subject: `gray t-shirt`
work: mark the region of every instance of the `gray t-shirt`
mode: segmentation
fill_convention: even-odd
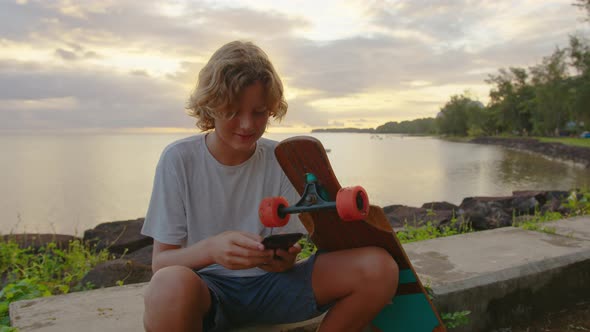
[[[263,226],[258,217],[258,207],[263,198],[273,196],[284,196],[292,206],[298,201],[299,196],[280,167],[274,154],[274,148],[279,143],[262,137],[257,143],[256,150],[252,157],[240,165],[228,166],[221,164],[212,156],[205,143],[205,135],[201,134],[176,141],[165,148],[156,169],[152,194],[142,233],[162,243],[187,247],[207,238],[229,230],[244,231],[264,236],[269,235],[270,229]],[[267,273],[261,269],[231,270],[215,264],[200,270],[221,275],[242,276],[255,276]],[[305,232],[296,215],[292,215],[289,222],[285,227],[273,230],[274,234],[285,232]]]

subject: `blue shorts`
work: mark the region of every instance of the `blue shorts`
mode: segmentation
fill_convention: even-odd
[[[295,264],[291,270],[281,273],[268,273],[262,276],[250,277],[234,277],[220,276],[196,272],[208,286],[211,294],[211,308],[203,322],[203,331],[224,331],[233,328],[259,324],[279,324],[303,321],[320,315],[329,309],[330,305],[319,307],[316,301],[311,284],[311,277],[315,260],[317,254]]]

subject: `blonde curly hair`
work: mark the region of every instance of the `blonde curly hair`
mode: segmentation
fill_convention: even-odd
[[[282,82],[265,52],[257,46],[250,42],[234,41],[223,46],[214,53],[208,62],[199,73],[198,82],[194,91],[189,98],[186,109],[188,114],[197,119],[196,126],[203,131],[215,129],[214,119],[231,115],[219,113],[222,107],[233,104],[238,98],[244,88],[258,81],[264,85],[267,103],[265,104],[269,110],[269,115],[279,120],[283,118],[287,111],[288,105],[284,98]]]

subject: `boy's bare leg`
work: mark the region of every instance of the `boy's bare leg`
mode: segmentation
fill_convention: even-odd
[[[335,305],[330,309],[320,326],[319,331],[362,331],[386,304],[390,302],[394,295],[398,285],[399,269],[392,257],[383,248],[369,247],[338,251],[322,254],[317,257],[312,275],[312,285],[316,299],[319,305],[325,305],[336,301]]]
[[[205,282],[189,268],[180,266],[171,266],[160,269],[155,273],[150,282],[144,298],[145,305],[144,320],[145,331],[153,332],[164,331],[168,332],[183,331],[202,331],[202,322],[211,305],[211,300],[208,288]]]

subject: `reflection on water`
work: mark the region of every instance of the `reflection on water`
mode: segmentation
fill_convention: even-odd
[[[171,142],[184,136],[178,135],[16,135],[12,136],[0,136],[0,221],[0,232],[6,233],[10,231],[79,233],[101,222],[144,217],[151,191],[154,169],[162,149]],[[553,161],[537,155],[509,150],[502,147],[448,142],[429,137],[418,137],[395,135],[350,134],[342,133],[334,134],[311,134],[320,139],[330,152],[328,156],[342,185],[362,185],[367,189],[372,202],[379,205],[402,204],[418,206],[431,201],[446,201],[459,204],[464,197],[475,196],[509,195],[514,190],[557,189],[565,190],[576,187],[587,187],[590,182],[590,171],[570,163]],[[294,135],[268,134],[269,138],[280,140]]]
[[[505,149],[503,158],[498,161],[496,176],[500,182],[528,186],[533,186],[537,183],[546,183],[549,187],[562,186],[562,180],[569,184],[569,188],[574,187],[577,181],[568,181],[568,179],[574,179],[579,178],[581,184],[587,183],[584,178],[587,180],[587,172],[579,164],[576,168],[572,162],[568,163],[573,167],[564,167],[563,162],[555,162],[546,157],[531,153],[524,153],[512,150]]]

